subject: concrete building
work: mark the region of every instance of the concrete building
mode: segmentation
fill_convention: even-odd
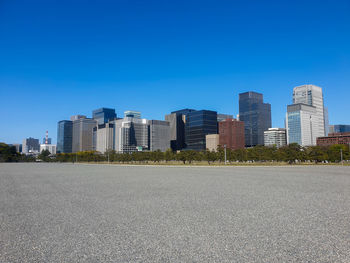
[[[22,147],[22,153],[26,154],[31,153],[39,153],[40,149],[40,146],[39,139],[35,139],[30,137],[28,138],[23,140]]]
[[[264,145],[267,146],[275,146],[278,148],[285,146],[287,144],[286,133],[286,129],[282,128],[269,128],[267,132],[266,130],[264,133]]]
[[[268,128],[271,128],[271,104],[263,102],[263,94],[251,91],[239,94],[239,120],[244,122],[245,126],[245,145],[248,147],[259,145],[264,145],[264,131],[268,130]]]
[[[328,116],[328,110],[324,108],[324,104],[322,88],[314,85],[304,85],[293,88],[293,104],[297,104],[300,103],[316,107],[316,114],[313,119],[313,121],[316,125],[316,129],[313,131],[315,138],[325,136],[326,123],[325,120],[325,109]]]
[[[109,122],[109,123],[100,124],[94,127],[93,130],[93,142],[94,150],[99,152],[104,153],[107,151],[115,149],[114,148],[114,126],[115,126],[113,122]]]
[[[49,154],[56,154],[56,145],[50,144],[41,144],[40,147],[40,153],[45,150],[47,150],[51,153]]]
[[[74,115],[72,116],[71,116],[70,120],[73,121],[86,118],[86,116],[84,115]]]
[[[185,137],[186,149],[191,150],[206,150],[206,135],[211,134],[218,134],[217,111],[201,110],[199,111],[193,111],[186,114]]]
[[[230,118],[232,119],[227,119],[218,123],[219,125],[219,133],[220,137],[219,139],[219,143],[223,148],[225,144],[227,146],[226,147],[233,150],[240,149],[244,149],[245,147],[245,129],[244,122],[235,120],[236,119]]]
[[[319,119],[317,115],[316,107],[299,103],[299,104],[288,105],[287,108],[286,120],[287,142],[289,144],[293,143],[297,143],[303,146],[309,146],[316,145],[316,140],[319,129],[320,128],[319,123]]]
[[[206,135],[206,149],[208,149],[210,151],[217,151],[218,149],[219,144],[220,146],[219,139],[220,135],[218,134],[210,134]]]
[[[115,112],[115,109],[107,108],[101,108],[94,110],[92,113],[93,119],[96,120],[98,125],[105,124],[103,123],[107,123],[110,121],[114,120],[117,116]]]
[[[324,137],[318,137],[317,140],[317,145],[320,146],[329,146],[337,144],[344,144],[349,146],[350,148],[350,132],[346,132],[342,133],[329,133],[329,135]]]
[[[171,149],[174,151],[182,150],[182,149],[186,148],[185,137],[185,133],[186,115],[191,112],[192,112],[196,111],[192,109],[182,109],[184,110],[174,111],[172,113],[165,116],[165,120],[169,122],[170,124],[170,139]]]
[[[63,120],[58,122],[57,131],[57,153],[71,153],[72,151],[72,146],[73,126],[73,122],[69,120]]]
[[[141,112],[137,111],[133,111],[129,110],[124,112],[124,117],[128,117],[141,119]]]
[[[148,151],[150,147],[149,144],[149,125],[146,119],[142,119],[129,117],[124,117],[126,118],[115,120],[114,123],[115,124],[114,135],[115,141],[114,148],[116,152],[127,153],[138,151]]]
[[[93,119],[87,118],[81,118],[73,121],[72,138],[72,152],[88,151],[92,151],[94,150],[93,143],[93,128],[97,125],[97,121]]]
[[[150,138],[150,144],[149,142],[150,147],[150,151],[154,151],[159,150],[163,152],[164,152],[169,149],[170,149],[170,124],[168,121],[154,120],[149,120],[148,122],[150,130],[149,134]]]
[[[225,114],[217,114],[217,121],[219,122],[223,121],[227,119],[233,119],[233,115]]]
[[[336,125],[330,125],[329,129],[329,133],[339,133],[350,132],[350,125],[338,124]]]

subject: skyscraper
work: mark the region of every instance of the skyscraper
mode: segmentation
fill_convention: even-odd
[[[71,153],[72,151],[72,142],[73,126],[73,122],[68,120],[63,120],[58,122],[57,135],[57,153]]]
[[[297,104],[300,103],[316,107],[316,114],[313,119],[317,127],[315,131],[313,131],[315,137],[320,137],[325,136],[325,131],[328,124],[325,121],[325,110],[328,118],[328,110],[324,106],[324,102],[323,97],[322,88],[314,85],[301,85],[293,89],[293,104]]]
[[[350,132],[350,125],[339,124],[337,125],[330,125],[329,132],[330,133],[339,133]]]
[[[149,120],[148,122],[150,129],[149,135],[150,139],[150,151],[154,151],[159,150],[163,152],[170,148],[170,125],[168,121],[154,120]]]
[[[28,138],[23,140],[22,147],[22,151],[24,154],[31,153],[37,153],[41,150],[40,149],[39,139],[35,139],[30,137]]]
[[[114,124],[112,120],[111,122],[97,125],[93,128],[93,146],[94,150],[99,152],[104,153],[109,150],[113,150],[114,148]]]
[[[185,131],[186,115],[191,112],[192,112],[196,111],[192,109],[182,109],[184,110],[174,111],[172,113],[165,116],[165,120],[169,122],[170,124],[170,137],[171,149],[174,151],[181,150],[185,148],[186,147],[185,140]]]
[[[297,143],[302,146],[316,145],[316,141],[317,135],[317,130],[320,128],[318,124],[319,119],[318,119],[316,107],[300,103],[297,104],[289,105],[287,107],[286,121],[287,139],[287,144],[293,143]]]
[[[91,151],[94,149],[93,146],[93,128],[97,125],[97,121],[94,119],[86,118],[82,118],[74,121],[73,122],[72,143],[72,152],[87,151]]]
[[[97,121],[97,124],[103,124],[115,119],[116,117],[115,109],[107,108],[101,108],[93,111],[93,119]]]
[[[239,120],[244,122],[245,128],[245,145],[248,147],[259,145],[264,145],[264,131],[268,130],[268,128],[271,128],[271,104],[263,102],[263,94],[251,91],[239,94]]]
[[[193,111],[186,114],[185,137],[186,149],[193,150],[206,150],[206,135],[211,134],[217,134],[218,132],[217,111],[201,110],[199,111]]]

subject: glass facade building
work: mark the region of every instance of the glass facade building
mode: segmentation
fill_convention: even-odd
[[[330,125],[330,127],[329,132],[332,133],[339,133],[350,132],[350,125],[345,125],[339,124],[337,125]]]
[[[93,111],[92,116],[93,114],[93,119],[95,119],[99,125],[102,124],[106,123],[115,119],[116,117],[115,109],[105,108],[101,108]]]
[[[71,153],[72,151],[72,142],[73,126],[73,122],[68,120],[63,120],[58,122],[57,137],[57,153]]]
[[[239,94],[239,120],[244,122],[245,126],[245,145],[248,147],[259,145],[264,145],[264,131],[268,130],[271,126],[271,104],[263,102],[263,94],[258,93],[254,92],[247,92]]]
[[[186,115],[185,133],[185,137],[186,149],[193,150],[206,150],[206,135],[211,134],[217,134],[218,132],[217,112],[213,111],[205,110],[196,111],[188,112]]]
[[[193,109],[184,109],[177,111],[173,111],[172,113],[165,116],[165,120],[169,122],[170,124],[170,141],[171,149],[174,151],[181,150],[185,148],[186,148],[185,137],[185,131],[186,115],[191,112],[192,112],[196,111]]]

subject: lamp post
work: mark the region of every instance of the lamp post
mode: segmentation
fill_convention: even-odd
[[[225,143],[224,148],[225,162],[225,166],[227,162],[227,156],[226,149],[226,145]]]
[[[343,164],[343,151],[344,150],[340,149],[341,160],[342,166]]]

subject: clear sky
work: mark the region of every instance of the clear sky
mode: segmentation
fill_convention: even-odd
[[[204,1],[134,1],[130,0],[98,1],[51,0],[35,1],[0,0],[0,140],[9,143],[19,143],[26,137],[44,138],[46,129],[56,142],[57,122],[76,114],[91,115],[92,110],[101,107],[111,107],[116,109],[118,116],[122,116],[126,109],[142,111],[142,117],[153,119],[164,119],[164,115],[172,111],[184,108],[207,109],[234,115],[238,114],[238,93],[252,90],[263,93],[265,101],[272,104],[272,121],[274,127],[283,127],[287,103],[291,104],[293,87],[303,84],[314,84],[323,87],[325,104],[329,108],[330,124],[350,124],[350,0],[286,1],[235,1]]]

